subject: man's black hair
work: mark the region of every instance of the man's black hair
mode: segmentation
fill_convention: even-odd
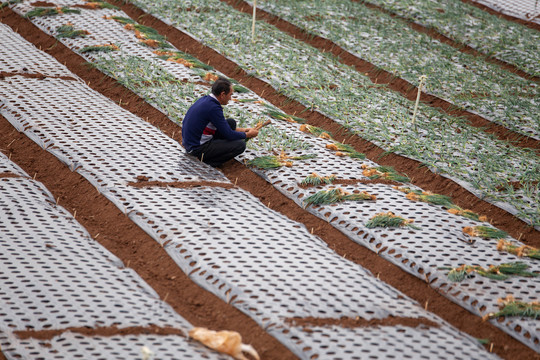
[[[219,96],[224,91],[227,95],[232,88],[232,83],[227,79],[223,77],[219,77],[214,83],[212,86],[212,95],[213,93],[216,97]]]

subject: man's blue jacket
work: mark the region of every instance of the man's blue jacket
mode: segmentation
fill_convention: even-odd
[[[211,140],[216,132],[220,132],[220,137],[230,140],[245,139],[246,133],[232,130],[225,118],[223,114],[223,109],[219,101],[211,96],[207,95],[200,98],[189,108],[182,122],[182,143],[185,149],[189,153],[194,149]]]

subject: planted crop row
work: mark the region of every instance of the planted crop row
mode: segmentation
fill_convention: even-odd
[[[313,1],[307,0],[294,1],[281,0],[261,3],[262,8],[288,21],[313,34],[327,38],[357,56],[417,86],[421,75],[427,75],[428,80],[425,86],[427,91],[465,109],[520,133],[540,140],[540,118],[538,112],[540,93],[537,82],[527,80],[473,55],[466,54],[423,33],[416,32],[406,22],[360,4],[349,0],[326,1],[322,0]]]
[[[515,147],[467,124],[463,119],[449,116],[427,106],[420,106],[416,128],[411,125],[413,103],[383,87],[374,85],[366,76],[339,62],[335,57],[325,54],[287,35],[266,23],[257,23],[257,42],[251,43],[251,18],[219,1],[188,1],[181,3],[170,1],[153,2],[137,1],[140,6],[160,17],[169,19],[174,25],[230,58],[250,74],[268,82],[275,88],[289,97],[319,111],[355,132],[361,137],[373,142],[390,152],[395,152],[421,161],[434,171],[459,181],[480,197],[504,207],[520,218],[536,226],[540,225],[540,195],[537,175],[540,170],[540,161],[533,151]],[[196,8],[200,11],[190,11]]]
[[[487,55],[514,65],[529,74],[535,76],[540,76],[540,35],[538,31],[516,23],[488,13],[474,6],[467,4],[460,0],[441,1],[419,0],[369,0],[363,2],[375,4],[421,25],[435,29],[439,32],[459,42],[470,46]]]

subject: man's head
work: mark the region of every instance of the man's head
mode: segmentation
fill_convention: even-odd
[[[219,77],[214,83],[212,87],[212,94],[217,98],[221,105],[226,105],[230,100],[233,93],[233,88],[231,83],[227,78]]]

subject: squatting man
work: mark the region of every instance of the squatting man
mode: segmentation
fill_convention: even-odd
[[[258,130],[253,128],[238,128],[235,119],[225,119],[222,106],[227,105],[231,98],[234,90],[231,81],[220,76],[213,84],[211,94],[199,98],[188,110],[182,122],[182,143],[187,153],[214,167],[219,166],[245,151],[247,139],[258,136]]]

